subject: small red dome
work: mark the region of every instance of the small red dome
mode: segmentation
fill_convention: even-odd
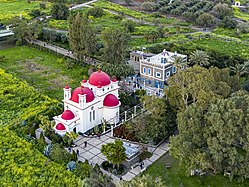
[[[111,81],[113,82],[116,82],[117,80],[115,78]]]
[[[106,86],[110,84],[111,83],[110,78],[105,72],[101,71],[97,71],[97,72],[92,73],[90,77],[89,78],[89,83],[94,86],[98,86],[98,84],[100,81],[102,86]]]
[[[57,129],[55,130],[66,130],[65,126],[61,123],[58,123],[55,128]]]
[[[72,111],[68,110],[66,110],[62,113],[61,117],[62,119],[67,120],[72,120],[75,116]]]
[[[82,79],[82,83],[86,83],[87,81],[85,78],[83,81]]]
[[[70,88],[68,84],[66,84],[65,89],[69,89]]]
[[[84,87],[77,87],[72,93],[71,99],[70,100],[75,102],[78,103],[79,103],[79,98],[78,94],[82,95],[86,94],[86,101],[87,103],[93,101],[94,99],[94,95],[92,91],[93,90],[88,89],[90,88]]]
[[[104,98],[103,105],[109,107],[118,106],[119,105],[119,101],[116,96],[112,94],[109,94]]]

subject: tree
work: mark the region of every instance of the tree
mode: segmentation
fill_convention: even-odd
[[[31,43],[38,38],[38,36],[41,32],[41,26],[39,22],[37,21],[28,22],[28,20],[24,19],[20,19],[17,17],[16,17],[11,20],[11,21],[13,28],[14,34],[15,32],[15,36],[17,39],[17,44],[22,45],[20,44]]]
[[[66,4],[61,2],[57,2],[53,4],[51,10],[51,14],[54,19],[61,20],[66,20],[68,18],[69,14],[69,9],[66,5]]]
[[[204,51],[198,50],[195,51],[190,54],[189,60],[190,64],[194,65],[207,66],[209,65],[209,58],[208,54]]]
[[[71,160],[76,162],[78,159],[78,157],[75,151],[74,150],[72,151]]]
[[[166,187],[166,185],[162,182],[161,178],[154,179],[152,176],[148,175],[144,175],[137,177],[132,180],[128,182],[121,182],[117,184],[117,187]]]
[[[206,28],[208,26],[212,26],[210,25],[214,24],[215,20],[215,17],[212,15],[208,13],[204,13],[202,14],[198,17],[197,22],[198,24],[205,27]]]
[[[87,15],[93,16],[94,18],[98,18],[103,16],[105,14],[103,9],[100,7],[94,7],[87,10]]]
[[[222,19],[227,16],[231,16],[233,13],[232,9],[230,8],[228,4],[224,4],[218,3],[218,4],[214,6],[212,10],[213,14],[217,16],[218,18]]]
[[[102,58],[104,62],[108,63],[117,64],[124,63],[125,57],[128,47],[128,43],[130,39],[130,35],[126,32],[117,28],[106,28],[105,30],[101,32],[101,38],[103,39],[104,45]]]
[[[106,155],[107,160],[113,164],[115,166],[116,164],[118,168],[121,163],[126,160],[125,148],[123,146],[123,142],[120,140],[115,140],[115,142],[113,143],[108,143],[104,145],[102,145],[101,152],[102,152],[105,157]]]
[[[179,69],[180,68],[186,66],[187,66],[187,64],[186,60],[183,60],[185,59],[180,56],[175,56],[177,57],[174,57],[173,65],[176,67],[176,73]]]
[[[245,64],[237,64],[233,67],[230,67],[231,72],[233,72],[237,77],[239,81],[241,79],[239,78],[243,75],[247,75],[249,73],[249,69],[247,65]]]
[[[78,12],[74,17],[74,15],[69,18],[69,43],[71,48],[79,61],[83,61],[86,62],[86,60],[85,56],[88,56],[88,61],[90,64],[91,60],[91,56],[96,50],[97,41],[96,40],[96,35],[91,25],[90,20],[87,15],[88,14],[81,14]]]
[[[225,16],[227,17],[224,17],[222,21],[220,21],[218,25],[221,27],[225,28],[232,29],[236,28],[237,24],[237,21],[232,18],[234,17],[229,16]]]
[[[248,139],[249,129],[249,119],[247,116],[247,111],[249,107],[249,94],[243,90],[238,92],[234,93],[229,97],[225,99],[223,98],[216,98],[210,102],[208,108],[206,109],[194,103],[184,110],[179,112],[177,118],[179,131],[179,135],[171,138],[171,145],[170,154],[175,158],[179,159],[180,163],[185,165],[188,172],[192,169],[212,170],[215,173],[224,173],[229,172],[231,178],[234,176],[238,176],[247,179],[249,170],[247,166],[249,163],[248,155],[249,155]]]
[[[195,103],[199,106],[206,108],[211,100],[217,97],[225,98],[229,96],[231,92],[239,89],[238,81],[236,77],[230,75],[230,69],[222,69],[214,68],[206,69],[198,66],[194,66],[186,69],[176,74],[169,79],[169,89],[165,90],[165,93],[170,102],[170,104],[179,109],[182,110],[186,109],[190,104]]]

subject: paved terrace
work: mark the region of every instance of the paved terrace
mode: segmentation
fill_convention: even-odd
[[[114,142],[115,138],[111,136],[111,132],[108,133],[104,135],[103,134],[100,138],[94,137],[90,138],[88,137],[78,136],[78,137],[74,142],[77,146],[73,148],[76,152],[77,148],[79,151],[79,155],[78,160],[83,161],[88,160],[90,164],[96,165],[95,164],[101,165],[103,161],[107,160],[105,156],[101,153],[101,146],[110,142]],[[152,152],[153,156],[150,158],[144,161],[144,167],[141,171],[141,169],[139,165],[130,170],[124,175],[122,176],[122,180],[129,181],[136,176],[146,169],[146,168],[158,159],[163,155],[169,150],[169,148],[165,140],[158,148],[154,147],[148,146],[148,151]],[[106,171],[102,170],[104,173],[112,177],[115,182],[119,181],[120,179],[114,175]],[[87,146],[85,148],[85,142],[87,142]],[[131,142],[134,144],[136,143]]]

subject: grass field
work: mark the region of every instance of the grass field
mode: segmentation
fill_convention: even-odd
[[[40,7],[40,5],[39,5],[41,1],[32,1],[29,3],[25,0],[14,1],[10,1],[0,0],[0,22],[6,23],[7,21],[16,16],[20,16],[20,14],[24,17],[29,19],[31,17],[28,13],[35,9],[39,9]],[[50,5],[51,4],[47,3],[47,9],[43,10],[43,12],[48,12],[49,10]]]
[[[248,180],[243,183],[239,183],[235,180],[231,181],[230,183],[229,179],[221,175],[213,176],[215,175],[201,176],[187,177],[185,173],[185,169],[179,165],[178,161],[172,158],[169,154],[165,154],[151,166],[149,167],[145,173],[145,174],[149,174],[153,176],[153,177],[157,177],[160,176],[167,186],[168,187],[176,187],[180,186],[189,187],[247,187],[249,186],[249,182]],[[170,169],[166,169],[166,165],[170,165],[169,164],[172,166]]]
[[[67,69],[63,62],[62,64],[62,59],[54,55],[47,52],[44,52],[34,48],[30,48],[25,46],[17,47],[2,50],[0,51],[0,55],[6,56],[7,60],[0,63],[0,68],[1,68],[23,80],[25,80],[43,94],[47,95],[52,98],[58,99],[59,100],[63,99],[63,89],[67,81],[71,87],[74,88],[80,85],[80,81],[83,79],[83,75],[87,75],[88,67],[84,67],[76,65],[71,69]]]

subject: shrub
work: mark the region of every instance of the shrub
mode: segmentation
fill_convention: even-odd
[[[91,8],[87,10],[87,14],[94,17],[95,18],[96,18],[100,17],[104,15],[104,10],[102,8],[98,7],[95,7]]]
[[[61,164],[65,164],[69,162],[71,160],[71,156],[68,152],[68,151],[63,148],[60,144],[54,144],[53,143],[52,148],[50,155],[50,158],[54,161]]]

